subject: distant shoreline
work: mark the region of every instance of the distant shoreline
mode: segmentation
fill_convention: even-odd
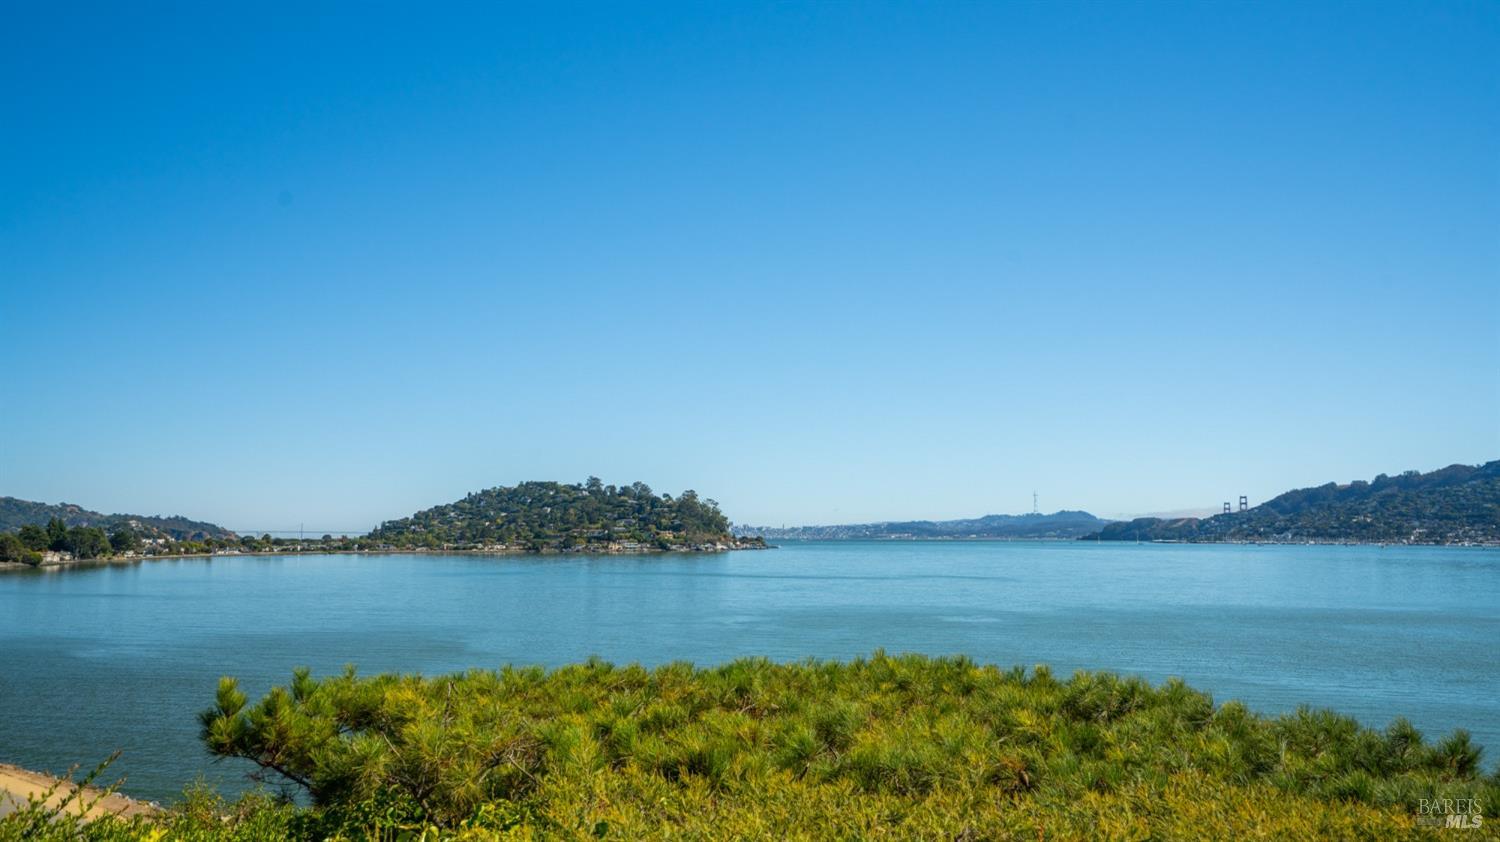
[[[607,549],[594,547],[564,550],[402,548],[362,549],[292,549],[102,557],[30,565],[18,562],[0,562],[0,573],[27,570],[52,570],[68,568],[133,564],[148,561],[251,556],[354,555],[403,555],[414,554],[492,556],[496,557],[529,556],[712,554],[730,551],[776,549],[776,544],[766,543],[704,546],[662,549],[656,548]],[[791,541],[813,544],[866,543],[1030,543],[1130,545],[1135,544],[1213,546],[1329,546],[1374,547],[1435,547],[1473,549],[1500,549],[1500,543],[1462,542],[1387,542],[1320,539],[1295,541],[1193,541],[1160,539],[1135,542],[1129,540],[1043,537],[1032,538],[984,537],[960,538],[870,537],[829,539],[811,538],[781,538],[768,540]]]
[[[775,549],[771,544],[698,545],[693,547],[608,549],[595,547],[562,550],[549,548],[540,550],[510,549],[383,548],[377,549],[292,549],[116,556],[48,562],[33,566],[19,562],[0,562],[0,572],[27,570],[54,570],[68,568],[134,564],[148,561],[205,558],[227,558],[249,556],[376,555],[434,554],[447,555],[502,556],[635,555],[706,554],[744,550]]]

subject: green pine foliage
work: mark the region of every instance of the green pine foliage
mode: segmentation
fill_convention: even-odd
[[[48,838],[527,839],[985,839],[1442,838],[1416,821],[1422,798],[1474,799],[1485,828],[1468,838],[1492,837],[1500,804],[1500,776],[1482,772],[1480,751],[1462,731],[1432,744],[1403,719],[1378,732],[1332,712],[1305,709],[1280,717],[1258,716],[1236,702],[1221,704],[1175,680],[1156,686],[1138,679],[1082,671],[1063,681],[1044,667],[1003,669],[962,659],[877,654],[865,660],[785,664],[750,658],[706,670],[678,662],[652,669],[591,661],[558,669],[512,668],[439,677],[343,674],[319,679],[302,670],[254,703],[227,677],[200,723],[210,753],[252,762],[268,786],[289,789],[305,807],[259,794],[228,804],[201,790],[156,817],[87,823],[60,819]]]

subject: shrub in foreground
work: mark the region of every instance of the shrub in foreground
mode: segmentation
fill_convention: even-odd
[[[1470,799],[1486,819],[1500,813],[1500,775],[1483,776],[1480,751],[1462,731],[1432,745],[1403,719],[1378,732],[1331,712],[1303,710],[1281,717],[1259,717],[1234,701],[1220,706],[1176,680],[1155,687],[1141,680],[1085,671],[1060,681],[1045,668],[1004,670],[959,658],[877,655],[847,663],[744,660],[705,670],[674,663],[651,670],[592,661],[551,671],[512,668],[442,677],[340,675],[316,680],[305,669],[252,705],[228,678],[200,721],[209,751],[257,763],[266,782],[304,793],[311,806],[298,808],[258,795],[227,805],[202,792],[155,819],[87,825],[88,835],[169,833],[172,838],[500,838],[779,838],[838,839],[1237,838],[1423,838],[1435,833],[1415,821],[1422,799]]]

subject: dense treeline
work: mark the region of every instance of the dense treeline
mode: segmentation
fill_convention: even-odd
[[[1424,474],[1412,470],[1394,477],[1382,474],[1373,480],[1321,486],[1290,491],[1245,512],[1232,512],[1205,519],[1189,518],[1170,520],[1144,518],[1108,525],[1088,539],[1113,540],[1228,541],[1332,541],[1446,543],[1500,543],[1500,459],[1478,466],[1456,465]]]
[[[744,660],[706,670],[683,664],[620,668],[595,660],[549,672],[537,668],[476,671],[445,677],[337,675],[319,680],[304,670],[253,704],[227,677],[201,721],[204,744],[218,757],[247,759],[269,781],[302,795],[303,808],[253,795],[231,806],[201,792],[156,819],[96,822],[74,836],[76,823],[33,820],[29,827],[53,838],[135,839],[157,830],[171,839],[543,838],[688,839],[1066,839],[1127,838],[1421,839],[1422,804],[1445,798],[1488,820],[1500,809],[1500,776],[1482,773],[1479,750],[1462,731],[1432,744],[1403,719],[1378,732],[1332,712],[1304,710],[1278,717],[1257,716],[1235,701],[1221,705],[1175,680],[1158,686],[1105,673],[1080,673],[1061,681],[1044,667],[1003,669],[958,658],[877,655],[847,663]]]
[[[0,562],[17,562],[34,566],[44,563],[44,553],[59,553],[78,560],[141,557],[156,555],[191,555],[230,551],[238,552],[281,551],[296,549],[336,549],[340,540],[328,536],[309,542],[273,539],[269,535],[193,540],[177,540],[159,537],[144,537],[132,526],[120,525],[109,531],[96,526],[68,526],[59,518],[53,518],[44,526],[25,524],[15,532],[0,532]]]
[[[44,563],[44,552],[60,553],[77,560],[262,552],[336,552],[374,549],[375,545],[367,539],[340,537],[329,535],[305,539],[275,538],[269,535],[175,540],[159,537],[143,537],[132,527],[122,526],[108,532],[99,527],[67,526],[55,517],[45,527],[27,523],[14,533],[0,532],[0,562],[17,562],[34,566]]]
[[[27,523],[15,533],[0,533],[0,562],[17,562],[34,565],[42,563],[44,551],[67,553],[78,559],[94,559],[141,549],[141,538],[130,527],[120,527],[110,534],[100,527],[68,526],[60,519],[52,518],[45,527]]]
[[[585,483],[525,482],[513,487],[499,487],[469,494],[459,501],[418,512],[410,517],[384,523],[370,534],[371,541],[401,547],[475,547],[499,545],[528,550],[564,549],[629,542],[662,549],[731,540],[728,520],[714,501],[689,490],[676,497],[656,494],[640,481],[627,486],[605,485],[594,476]]]

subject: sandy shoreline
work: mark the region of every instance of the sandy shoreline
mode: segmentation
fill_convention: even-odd
[[[40,797],[59,782],[57,778],[0,762],[0,815],[5,815],[25,807],[32,798]],[[157,806],[117,794],[111,794],[100,798],[101,794],[97,789],[89,788],[67,806],[69,811],[92,819],[111,814],[127,817],[157,812]],[[45,801],[48,806],[57,807],[76,789],[75,785],[64,783]],[[87,805],[93,805],[85,814],[83,808]]]

